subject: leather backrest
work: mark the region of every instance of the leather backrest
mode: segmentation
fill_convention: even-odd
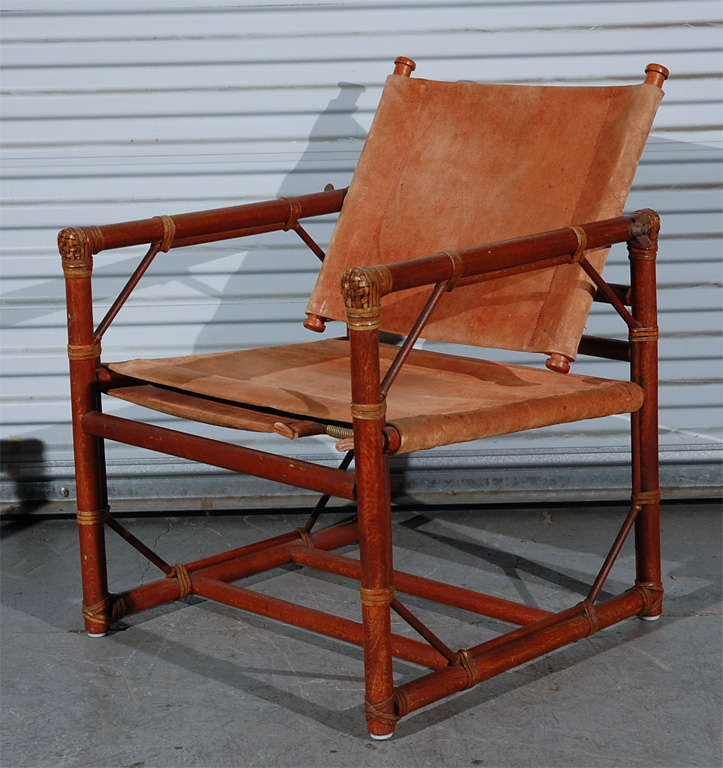
[[[328,318],[343,320],[345,315],[339,287],[341,274],[349,267],[383,264],[621,215],[662,91],[655,85],[604,87],[543,87],[447,83],[390,74],[307,310]],[[567,265],[459,288],[444,296],[422,333],[423,338],[517,350],[564,354],[574,359],[595,291],[578,265]],[[419,288],[384,297],[381,326],[384,330],[407,333],[431,289]],[[607,248],[587,254],[597,269],[603,269]]]

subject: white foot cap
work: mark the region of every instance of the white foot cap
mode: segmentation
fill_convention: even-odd
[[[393,737],[393,732],[390,733],[386,734],[375,734],[369,733],[370,737],[374,740],[387,740]]]
[[[637,617],[644,621],[653,622],[657,621],[661,618],[661,614],[657,614],[659,615],[651,616],[641,616]]]
[[[88,638],[98,638],[105,637],[107,633],[103,632],[104,633],[87,633]]]

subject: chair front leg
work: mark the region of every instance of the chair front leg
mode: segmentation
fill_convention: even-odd
[[[354,269],[346,273],[342,280],[351,348],[352,413],[354,433],[356,484],[360,536],[361,586],[360,592],[364,633],[364,656],[366,699],[365,706],[368,730],[373,739],[391,738],[396,722],[394,711],[390,604],[393,598],[392,571],[392,552],[389,461],[383,450],[383,436],[385,401],[380,389],[378,328],[381,308],[378,288],[373,270]]]
[[[79,228],[62,230],[58,239],[66,285],[68,329],[68,355],[69,359],[78,523],[83,593],[83,614],[86,630],[90,636],[97,637],[105,634],[109,626],[112,607],[107,585],[107,577],[104,527],[108,512],[102,442],[97,438],[87,434],[81,425],[84,414],[99,407],[96,371],[100,355],[100,345],[94,339],[91,281],[93,244],[85,231]]]

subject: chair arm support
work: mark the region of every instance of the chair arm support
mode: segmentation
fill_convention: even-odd
[[[456,251],[448,251],[386,265],[371,267],[358,267],[347,271],[342,279],[342,289],[346,305],[359,308],[370,306],[387,294],[419,286],[449,281],[462,285],[516,273],[537,270],[574,261],[580,246],[580,231],[585,239],[584,249],[593,249],[629,240],[647,234],[649,226],[647,211],[585,224],[575,228],[569,227],[543,233],[481,245]],[[352,284],[360,282],[365,285],[352,290]]]
[[[174,229],[172,247],[253,233],[244,230],[268,231],[292,226],[297,219],[337,212],[341,209],[347,188],[289,198],[285,198],[222,208],[180,214],[169,217]],[[147,243],[161,242],[166,234],[166,226],[161,216],[147,219],[112,224],[103,226],[73,227],[62,230],[58,237],[60,250],[78,246],[80,241],[86,241],[93,255],[105,250]]]

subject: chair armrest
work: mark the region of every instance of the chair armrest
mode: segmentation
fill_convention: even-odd
[[[81,240],[87,240],[94,255],[104,250],[148,243],[161,242],[168,237],[168,228],[172,229],[169,247],[178,247],[261,232],[292,228],[298,219],[337,212],[341,209],[347,188],[299,196],[201,211],[98,226],[66,228],[59,233],[58,240],[61,251],[66,243]]]
[[[637,259],[651,259],[657,249],[659,218],[654,211],[646,209],[633,214],[455,251],[446,251],[428,256],[380,266],[351,268],[343,274],[341,284],[350,336],[353,341],[359,332],[378,328],[380,321],[382,296],[418,286],[434,284],[434,289],[381,383],[380,392],[385,395],[445,289],[451,290],[458,284],[467,284],[568,263],[578,263],[632,330],[644,324],[626,310],[625,300],[630,294],[626,290],[622,296],[605,282],[584,256],[585,250],[608,246],[614,243],[626,241],[631,252],[643,247],[646,254]],[[632,296],[636,294],[635,285],[647,284],[636,303],[646,315],[652,299],[652,317],[654,313],[655,279],[654,270],[643,277],[642,272],[633,283]],[[562,374],[570,370],[569,359],[557,353],[551,353],[545,366]],[[352,345],[352,367],[354,371],[370,364],[369,349],[361,354],[367,358],[355,361],[354,349],[358,343]]]
[[[449,281],[461,285],[497,278],[505,275],[537,270],[578,260],[582,251],[607,246],[646,234],[649,227],[647,211],[641,211],[633,214],[508,240],[500,241],[455,251],[448,251],[395,263],[372,267],[358,267],[346,272],[350,279],[353,272],[376,284],[379,298],[387,294],[415,287]]]

